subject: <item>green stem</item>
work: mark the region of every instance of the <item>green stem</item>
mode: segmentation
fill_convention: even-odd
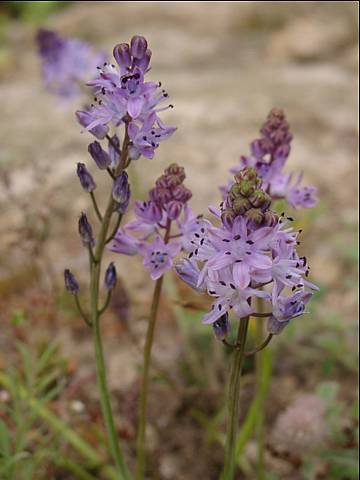
[[[243,363],[248,325],[249,321],[249,317],[240,318],[236,343],[238,348],[234,349],[232,367],[229,386],[228,401],[228,420],[224,467],[222,475],[222,480],[233,480],[235,473],[235,453],[236,441],[239,419],[239,402],[240,386],[241,372]]]
[[[110,395],[107,382],[106,371],[99,320],[100,320],[99,309],[99,287],[102,259],[109,227],[114,210],[114,201],[111,194],[107,206],[104,216],[103,216],[94,254],[94,258],[91,263],[90,275],[91,320],[95,352],[97,379],[99,388],[102,413],[108,435],[110,450],[119,474],[119,479],[124,480],[129,478],[122,451],[120,447],[119,441],[111,408]],[[124,146],[116,175],[120,174],[123,167],[126,163],[127,155],[128,135],[126,126],[125,131]]]
[[[95,196],[93,192],[90,192],[90,194],[92,201],[95,212],[97,217],[100,222],[102,222],[102,216],[97,203]]]
[[[163,281],[163,276],[156,281],[154,290],[148,325],[144,350],[142,380],[141,385],[139,418],[136,451],[136,460],[137,458],[135,479],[140,480],[144,478],[145,466],[145,440],[146,428],[147,406],[149,378],[151,354],[157,316]],[[165,243],[169,242],[171,223],[168,219],[166,227],[166,231],[164,239]]]

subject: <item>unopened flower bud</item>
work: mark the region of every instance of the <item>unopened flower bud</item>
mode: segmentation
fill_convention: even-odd
[[[121,213],[125,213],[129,203],[130,195],[130,186],[128,182],[128,175],[124,170],[115,180],[112,191],[113,198],[117,204],[116,209]]]
[[[232,209],[235,213],[237,215],[241,215],[245,214],[245,212],[251,208],[251,205],[248,199],[243,197],[239,197],[234,199],[232,205]]]
[[[108,168],[111,164],[111,159],[109,155],[106,151],[102,149],[101,144],[97,141],[92,142],[94,143],[89,144],[88,149],[88,151],[94,160],[99,169],[104,169]]]
[[[231,230],[232,226],[236,216],[234,212],[230,209],[226,209],[222,212],[221,217],[221,219],[223,224],[227,229]]]
[[[238,183],[234,183],[236,184],[233,184],[229,191],[228,196],[228,197],[230,201],[231,202],[241,195],[240,189],[240,185]]]
[[[109,141],[108,146],[109,155],[111,160],[111,167],[114,168],[118,164],[120,157],[120,141],[117,135],[115,134],[111,137],[111,141]]]
[[[264,215],[260,209],[252,208],[245,213],[245,217],[251,222],[255,223],[256,225],[260,225],[262,222],[264,218]]]
[[[94,190],[95,190],[96,186],[95,182],[92,176],[83,163],[78,163],[77,166],[77,174],[79,178],[82,187],[86,192],[90,193]]]
[[[125,73],[130,66],[131,64],[131,59],[130,48],[128,44],[126,43],[122,43],[117,45],[116,45],[113,50],[113,55],[121,70],[121,74]]]
[[[174,189],[172,193],[175,200],[185,203],[190,200],[192,196],[192,192],[187,188],[183,185],[179,185],[174,188]]]
[[[147,42],[145,38],[142,36],[136,35],[132,37],[131,42],[131,54],[134,58],[138,59],[142,59],[146,52],[147,48]]]
[[[235,180],[239,183],[243,181],[248,181],[254,183],[258,180],[258,178],[257,171],[252,167],[246,167],[241,170],[241,171],[236,173],[234,176]]]
[[[163,207],[172,199],[172,195],[169,189],[160,187],[154,187],[149,193],[150,199],[152,200],[160,206]]]
[[[79,233],[81,238],[84,245],[88,245],[93,246],[95,242],[94,241],[93,233],[92,228],[89,222],[85,213],[82,213],[79,219],[78,226]]]
[[[141,59],[135,58],[134,58],[133,62],[134,66],[136,66],[140,68],[142,72],[146,72],[150,63],[152,52],[150,49],[147,49],[145,53]]]
[[[230,323],[228,317],[228,313],[223,314],[218,320],[213,323],[213,328],[216,338],[221,341],[225,339],[226,337],[230,332],[231,328]]]
[[[80,288],[78,283],[76,279],[69,269],[64,270],[64,275],[65,287],[68,292],[74,295],[75,295],[79,292]]]
[[[249,198],[249,200],[253,207],[265,209],[269,207],[271,203],[271,197],[264,191],[260,189],[256,189],[251,195]]]
[[[271,227],[275,226],[278,222],[279,218],[278,214],[270,210],[269,210],[264,213],[264,224],[267,226]]]
[[[111,262],[108,267],[105,273],[105,279],[104,284],[105,282],[105,288],[109,291],[113,290],[116,284],[117,280],[116,268],[113,262]]]
[[[175,220],[180,216],[182,209],[182,203],[177,201],[172,200],[167,204],[166,209],[168,216],[170,220]]]

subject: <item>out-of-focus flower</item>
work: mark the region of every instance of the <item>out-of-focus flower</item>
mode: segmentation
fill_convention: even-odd
[[[85,81],[95,76],[97,65],[103,64],[106,59],[105,53],[95,51],[88,43],[76,38],[65,38],[53,31],[41,29],[37,32],[37,41],[42,62],[42,71],[45,84],[48,90],[53,93],[62,97],[71,98],[80,94],[80,83]]]

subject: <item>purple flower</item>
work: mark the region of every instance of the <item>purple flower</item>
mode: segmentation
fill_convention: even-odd
[[[202,285],[198,286],[198,281],[200,272],[199,268],[196,262],[191,260],[187,258],[184,258],[174,266],[175,271],[180,278],[186,283],[194,289],[201,291],[205,291],[205,289]]]
[[[105,277],[104,281],[105,285],[105,288],[109,291],[113,290],[116,284],[117,280],[116,268],[113,262],[111,262],[108,267],[105,273]]]
[[[159,278],[168,270],[173,266],[173,258],[181,251],[181,242],[177,241],[172,241],[171,243],[165,244],[164,240],[160,236],[156,236],[155,240],[151,243],[141,243],[139,247],[139,252],[144,258],[144,266],[150,273],[151,279],[156,280]]]
[[[273,312],[271,317],[269,318],[267,326],[268,332],[272,334],[279,334],[283,329],[290,321],[290,320],[303,314],[305,309],[305,306],[309,301],[313,293],[302,290],[298,291],[292,295],[288,296],[280,296],[281,289],[275,284],[273,290],[272,296]]]
[[[116,210],[123,214],[127,209],[129,203],[130,197],[130,186],[128,180],[128,175],[124,170],[115,180],[113,185],[112,194],[113,198],[116,203]]]
[[[87,193],[91,193],[95,190],[96,186],[95,182],[92,176],[83,163],[78,163],[77,166],[77,174],[79,178],[82,187]]]
[[[168,96],[159,83],[145,81],[145,75],[149,68],[151,52],[147,47],[147,42],[145,38],[140,36],[134,36],[131,41],[131,45],[125,44],[119,44],[114,49],[114,56],[119,67],[105,62],[98,70],[98,77],[86,83],[95,90],[94,102],[88,110],[88,115],[86,119],[87,129],[93,132],[99,127],[106,128],[110,122],[116,127],[125,122],[128,124],[128,130],[131,143],[129,150],[129,156],[133,161],[143,155],[148,158],[153,158],[154,152],[161,141],[169,137],[177,128],[163,124],[157,114],[173,106],[158,107]]]
[[[128,255],[136,255],[139,249],[140,241],[133,237],[127,234],[123,229],[119,229],[114,237],[111,241],[108,246],[109,250],[118,253]]]
[[[100,125],[100,124],[92,128],[88,128],[89,126],[93,121],[93,119],[90,112],[88,111],[76,111],[76,117],[80,125],[84,127],[85,129],[90,131],[96,138],[100,139],[104,139],[107,134],[110,128],[106,125]]]
[[[142,155],[148,159],[152,159],[154,155],[155,149],[159,147],[159,143],[172,135],[176,129],[176,127],[164,125],[155,113],[151,113],[140,126],[133,122],[129,123],[129,136],[132,143],[129,152],[130,157],[134,160],[138,159]]]
[[[80,289],[79,285],[75,277],[68,268],[64,272],[65,287],[68,292],[74,295],[77,295]]]
[[[95,141],[88,145],[88,151],[95,162],[99,169],[107,169],[111,164],[111,159],[108,153],[104,150],[103,149],[101,145],[98,141]]]
[[[44,81],[48,90],[53,93],[66,98],[71,98],[80,94],[81,92],[79,85],[82,82],[95,75],[97,65],[104,62],[105,56],[103,53],[97,52],[87,43],[76,38],[65,38],[52,31],[48,30],[40,29],[37,34],[37,41],[39,48],[39,52],[42,62],[42,70]]]

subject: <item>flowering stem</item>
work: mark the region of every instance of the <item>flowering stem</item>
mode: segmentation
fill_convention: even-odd
[[[140,401],[139,422],[138,427],[136,453],[137,462],[136,467],[135,479],[140,480],[144,478],[145,464],[145,443],[146,425],[147,407],[148,391],[150,364],[152,347],[156,322],[158,309],[161,293],[163,281],[163,275],[156,282],[154,290],[148,326],[146,336],[144,351],[142,380],[141,384]],[[167,243],[170,237],[171,220],[168,220],[165,233],[164,242]]]
[[[251,356],[256,354],[265,348],[270,342],[273,336],[272,334],[268,334],[268,335],[264,341],[259,345],[257,347],[250,351],[245,352],[245,356]],[[256,335],[257,339],[259,337],[260,339],[260,333],[262,333],[262,327],[260,323],[261,322],[257,322],[256,327]],[[257,325],[260,324],[260,327]]]
[[[99,221],[102,222],[102,216],[99,209],[95,196],[93,192],[90,192],[90,194],[94,208],[96,215]]]
[[[240,385],[241,373],[245,350],[245,346],[249,320],[249,317],[240,318],[236,343],[239,347],[233,350],[233,361],[229,385],[228,402],[228,419],[227,434],[224,467],[222,475],[222,480],[233,480],[235,472],[235,449],[239,418],[239,403]]]
[[[122,218],[122,214],[119,213],[118,216],[116,223],[112,232],[106,240],[106,244],[110,242],[113,239],[117,232],[119,228]]]
[[[111,193],[102,221],[97,241],[95,250],[91,258],[90,275],[91,273],[90,286],[91,310],[91,320],[95,350],[97,378],[99,388],[102,413],[108,436],[111,453],[115,462],[119,476],[119,480],[125,480],[129,478],[122,451],[119,442],[111,407],[110,396],[107,382],[106,371],[99,320],[100,320],[100,315],[105,310],[102,308],[99,313],[99,286],[102,258],[106,243],[109,227],[114,210],[115,203]],[[126,164],[128,138],[127,131],[127,125],[125,125],[125,133],[123,153],[121,160],[119,164],[117,174],[121,174],[122,166]]]
[[[78,294],[75,294],[75,300],[76,306],[80,315],[88,326],[91,327],[91,323],[87,317],[81,306],[80,301],[78,297]]]

